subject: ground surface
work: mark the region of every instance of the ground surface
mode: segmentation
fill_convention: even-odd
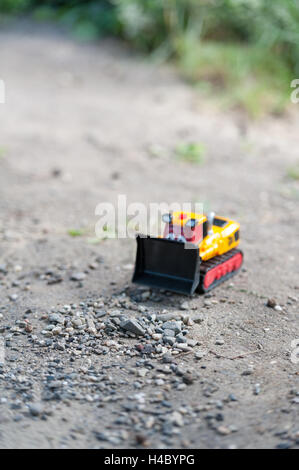
[[[286,176],[287,170],[298,161],[298,111],[283,118],[270,118],[260,123],[249,123],[241,114],[215,111],[167,69],[158,69],[134,56],[118,44],[103,42],[96,45],[80,45],[58,32],[30,25],[18,25],[0,33],[1,78],[6,79],[7,103],[0,106],[1,146],[0,175],[0,338],[5,340],[6,363],[0,370],[0,448],[29,448],[163,447],[233,448],[266,447],[299,447],[299,365],[291,361],[292,341],[299,338],[298,317],[299,281],[298,254],[298,184]],[[218,213],[240,221],[246,262],[242,273],[207,297],[197,296],[187,300],[180,296],[138,290],[130,284],[135,250],[134,240],[110,240],[92,244],[95,206],[102,201],[116,202],[118,194],[126,194],[129,202],[204,201]],[[166,315],[184,319],[189,337],[199,343],[186,352],[170,348],[167,354],[149,337],[127,338],[117,326],[122,316],[147,318],[152,329],[161,326],[151,314]],[[172,152],[178,144],[191,141],[202,142],[206,148],[205,164],[195,165],[176,160]],[[87,231],[76,239],[66,233],[75,228]],[[267,299],[274,297],[281,308],[266,307]],[[70,281],[73,273],[81,273],[82,280]],[[147,341],[151,348],[140,352]]]

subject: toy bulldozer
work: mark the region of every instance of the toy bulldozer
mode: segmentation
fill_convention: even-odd
[[[163,238],[153,238],[141,235],[137,235],[137,252],[135,270],[133,281],[135,283],[183,294],[192,294],[196,291],[204,293],[209,291],[234,275],[240,270],[243,262],[243,252],[236,248],[239,244],[239,224],[226,218],[215,216],[214,212],[207,215],[183,212],[173,212],[162,217],[165,227]]]

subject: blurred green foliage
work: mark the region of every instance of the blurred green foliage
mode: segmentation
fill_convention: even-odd
[[[280,112],[289,98],[291,79],[299,76],[299,0],[124,0],[47,0],[42,2],[37,0],[0,0],[0,11],[7,13],[16,13],[33,11],[36,18],[58,20],[70,28],[79,39],[85,40],[94,39],[100,36],[109,35],[120,37],[144,52],[150,53],[158,60],[174,59],[184,75],[207,92],[211,92],[225,104],[244,107],[252,116],[259,115],[263,110]]]
[[[186,161],[190,163],[194,163],[199,164],[203,163],[204,158],[206,151],[206,147],[201,143],[190,142],[192,143],[182,143],[176,146],[175,152],[178,158],[184,161]]]
[[[0,12],[3,13],[18,13],[24,11],[33,5],[31,0],[0,0]]]
[[[299,163],[296,164],[296,165],[288,169],[287,173],[288,177],[294,180],[299,180]]]

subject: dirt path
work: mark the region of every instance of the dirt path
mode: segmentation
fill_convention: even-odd
[[[291,362],[291,341],[299,339],[298,316],[299,283],[298,252],[298,209],[299,183],[287,178],[287,169],[298,162],[298,112],[283,119],[272,118],[259,123],[249,123],[240,114],[215,111],[167,69],[158,69],[131,54],[120,45],[104,41],[97,45],[79,45],[58,32],[26,24],[0,33],[0,77],[6,81],[7,103],[0,106],[0,333],[7,343],[5,368],[0,371],[0,447],[133,447],[146,443],[151,446],[212,448],[283,447],[299,446],[298,410],[299,394],[298,381],[299,365]],[[199,342],[192,353],[177,359],[177,365],[185,370],[191,368],[196,379],[185,391],[159,369],[159,360],[153,359],[152,378],[139,378],[140,386],[136,384],[137,356],[120,356],[109,351],[104,356],[88,355],[80,357],[80,364],[63,350],[38,347],[27,332],[15,330],[17,320],[29,319],[38,338],[43,328],[43,317],[51,308],[103,298],[107,310],[112,307],[123,310],[121,293],[129,286],[125,296],[133,313],[141,307],[152,313],[181,311],[182,296],[153,295],[137,302],[130,284],[131,272],[128,266],[134,262],[135,245],[133,240],[109,241],[92,244],[95,205],[103,201],[116,202],[117,194],[126,194],[129,202],[202,201],[218,213],[241,221],[242,247],[246,257],[245,269],[233,283],[224,285],[207,298],[196,296],[188,301],[190,316],[201,313],[205,320],[190,327],[189,335]],[[117,397],[115,401],[86,399],[89,388],[81,377],[76,401],[64,396],[46,402],[46,412],[28,413],[28,404],[45,402],[42,392],[48,375],[54,374],[49,364],[61,360],[65,383],[76,379],[68,378],[69,370],[88,376],[86,368],[94,366],[98,372],[106,364],[111,380],[106,391]],[[207,150],[204,165],[194,165],[175,160],[173,153],[178,144],[191,141],[203,142]],[[163,395],[160,413],[153,409],[154,423],[144,419],[143,400],[150,410],[156,406],[152,399],[158,387]],[[128,396],[142,408],[132,414],[122,405]],[[182,419],[167,429],[168,411],[179,414]],[[70,272],[86,273],[83,283],[70,281]],[[85,235],[73,239],[67,232],[76,228],[87,230]],[[274,297],[282,308],[276,310],[265,306],[267,299]],[[201,361],[193,358],[197,350],[207,353]]]

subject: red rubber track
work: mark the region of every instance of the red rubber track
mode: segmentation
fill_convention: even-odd
[[[223,255],[218,256],[208,261],[202,263],[200,270],[201,277],[200,288],[201,292],[205,292],[209,291],[218,285],[231,277],[237,273],[241,267],[243,262],[243,252],[237,249],[235,249]]]

